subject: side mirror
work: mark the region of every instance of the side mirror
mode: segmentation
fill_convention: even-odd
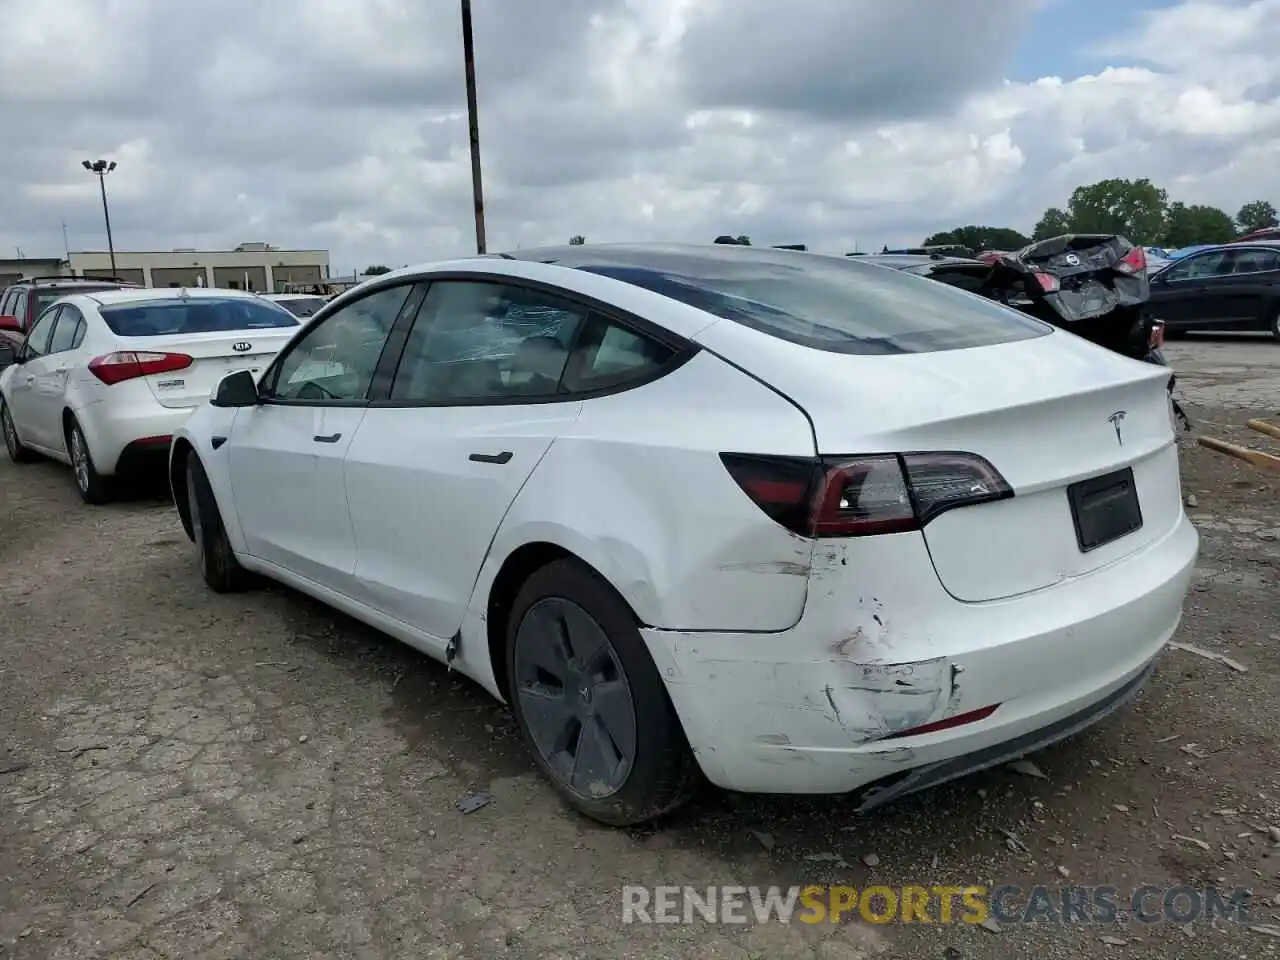
[[[228,375],[221,380],[210,402],[213,406],[232,408],[257,406],[260,401],[257,384],[252,373],[246,369]]]
[[[22,334],[23,330],[17,317],[9,315],[0,315],[0,330],[5,330]]]

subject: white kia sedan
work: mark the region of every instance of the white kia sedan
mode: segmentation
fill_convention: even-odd
[[[39,453],[71,465],[78,490],[85,501],[96,505],[110,499],[115,478],[135,467],[164,461],[173,433],[197,405],[204,403],[225,373],[243,369],[257,374],[300,327],[290,313],[253,295],[226,290],[165,288],[100,291],[63,297],[41,312],[12,364],[0,374],[0,424],[10,458],[21,464]]]
[[[257,376],[237,372],[175,434],[169,469],[178,510],[213,590],[237,589],[251,571],[287,583],[451,665],[509,703],[539,767],[574,808],[607,824],[633,824],[675,807],[700,778],[743,792],[853,793],[859,810],[1033,751],[1091,725],[1136,694],[1178,624],[1199,544],[1183,511],[1165,369],[1132,361],[975,295],[851,259],[751,247],[586,245],[396,270],[334,300]]]

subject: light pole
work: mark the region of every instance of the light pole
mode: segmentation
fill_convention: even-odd
[[[117,165],[115,161],[106,161],[100,159],[96,161],[83,160],[82,164],[85,169],[99,178],[101,195],[110,257],[111,271],[113,277],[117,276],[117,272],[108,203],[105,188],[105,175],[115,170]]]
[[[470,143],[477,252],[482,255],[486,253],[486,242],[479,142],[477,101],[471,7],[471,0],[461,0],[461,11]]]

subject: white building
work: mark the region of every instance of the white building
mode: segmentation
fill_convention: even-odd
[[[115,251],[115,277],[152,287],[201,286],[269,292],[282,290],[286,283],[319,283],[329,277],[329,252],[325,250],[285,250],[264,243],[241,243],[233,250],[201,251],[193,248],[164,251]],[[69,251],[62,273],[70,276],[97,277],[113,276],[109,251]]]

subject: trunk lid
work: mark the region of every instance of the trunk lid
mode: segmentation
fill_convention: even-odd
[[[940,581],[956,599],[972,602],[993,600],[1037,590],[1105,566],[1144,547],[1174,529],[1183,512],[1167,387],[1169,370],[1130,360],[1061,331],[1018,342],[956,350],[886,356],[836,354],[780,341],[726,321],[701,332],[695,339],[768,382],[799,404],[812,419],[817,450],[823,456],[949,450],[980,455],[995,466],[1015,492],[1013,498],[951,510],[933,519],[922,531]],[[1079,482],[1130,469],[1142,517],[1140,527],[1092,549],[1082,549],[1068,489]],[[1085,529],[1110,510],[1109,499],[1125,492],[1105,483],[1081,508]]]
[[[187,408],[205,404],[224,376],[242,369],[251,370],[256,378],[271,360],[299,329],[295,326],[286,327],[163,336],[118,337],[119,350],[146,353],[182,353],[192,358],[192,364],[184,369],[144,377],[157,402],[168,408]]]

